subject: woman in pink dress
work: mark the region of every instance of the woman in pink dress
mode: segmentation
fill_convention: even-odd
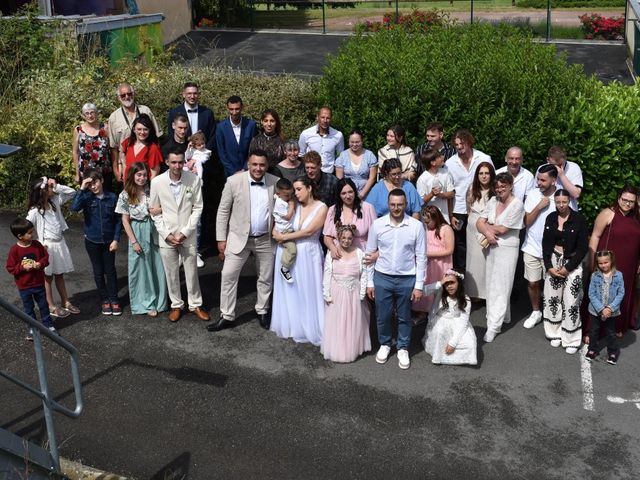
[[[453,262],[452,255],[454,248],[454,234],[453,230],[447,223],[438,207],[431,204],[425,204],[421,210],[421,216],[426,227],[427,273],[425,279],[425,285],[431,284],[436,282],[443,278],[445,272],[453,268]],[[414,319],[414,323],[420,323],[425,319],[426,313],[430,311],[433,304],[435,295],[424,295],[421,300],[413,305]]]
[[[640,325],[636,325],[637,305],[634,304],[634,295],[637,295],[636,284],[640,267],[640,213],[638,205],[638,189],[630,185],[626,185],[620,192],[616,200],[612,206],[601,211],[596,218],[589,242],[588,267],[593,270],[596,251],[613,251],[616,258],[616,268],[623,274],[625,293],[621,307],[621,315],[616,318],[616,333],[620,337],[630,328],[638,328]],[[583,335],[586,339],[590,328],[590,319],[589,315],[583,315]]]
[[[369,227],[377,217],[374,207],[371,204],[361,201],[357,193],[357,189],[354,182],[349,178],[343,178],[338,181],[337,190],[339,194],[335,205],[329,208],[323,229],[324,243],[334,259],[340,258],[341,254],[341,248],[337,238],[337,227],[341,225],[355,225],[355,232],[353,241],[354,246],[364,251],[366,248]]]
[[[369,308],[365,298],[367,281],[367,269],[364,264],[364,251],[354,245],[355,233],[356,229],[354,225],[340,225],[337,230],[337,235],[341,250],[341,257],[335,260],[328,251],[325,260],[323,286],[323,295],[325,302],[325,322],[321,350],[325,359],[344,363],[353,361],[364,352],[372,350],[369,333]]]

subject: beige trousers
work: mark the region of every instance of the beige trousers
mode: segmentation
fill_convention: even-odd
[[[238,280],[243,267],[250,255],[253,254],[256,263],[257,279],[257,297],[255,305],[255,309],[258,314],[267,314],[269,309],[269,301],[273,286],[274,252],[270,236],[267,234],[257,238],[249,238],[245,247],[239,254],[234,254],[227,251],[225,255],[224,263],[221,275],[220,314],[225,320],[234,321],[237,298]]]
[[[181,295],[180,276],[180,269],[179,256],[181,256],[184,269],[185,279],[187,288],[189,309],[192,310],[203,305],[202,298],[198,275],[196,259],[197,250],[195,244],[187,246],[182,245],[175,248],[160,247],[160,254],[164,268],[169,295],[171,302],[171,308],[184,308],[184,302]]]

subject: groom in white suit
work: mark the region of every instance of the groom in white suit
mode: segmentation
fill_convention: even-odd
[[[159,235],[160,253],[164,268],[171,304],[169,320],[175,322],[179,320],[184,306],[180,289],[180,256],[183,263],[188,295],[189,310],[201,320],[206,321],[210,319],[209,315],[202,307],[202,298],[196,264],[197,253],[196,238],[196,230],[203,208],[201,188],[202,184],[197,175],[183,170],[185,161],[184,154],[177,150],[169,152],[166,162],[169,168],[165,173],[157,176],[151,181],[150,196],[150,206],[162,209],[160,213],[152,217]]]
[[[221,275],[220,319],[206,328],[210,331],[218,331],[232,326],[235,316],[238,281],[242,269],[251,253],[255,258],[257,274],[257,298],[255,306],[256,315],[262,328],[268,329],[270,322],[268,311],[273,282],[274,254],[274,245],[271,237],[275,187],[279,177],[266,173],[268,166],[267,155],[264,151],[256,149],[249,153],[248,163],[248,171],[236,173],[227,179],[217,213],[216,230],[218,250],[224,263]]]

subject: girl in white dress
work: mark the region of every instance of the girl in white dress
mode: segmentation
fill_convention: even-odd
[[[463,274],[453,270],[447,270],[442,280],[424,287],[424,295],[436,294],[423,342],[426,352],[432,356],[432,363],[439,364],[460,365],[464,364],[477,365],[477,342],[474,330],[470,322],[471,301],[464,291]]]
[[[297,280],[293,283],[289,283],[280,275],[274,275],[272,318],[270,330],[275,332],[280,338],[292,338],[295,342],[305,343],[309,342],[317,346],[321,344],[324,322],[324,302],[322,294],[323,270],[323,254],[319,239],[327,213],[327,206],[317,198],[316,184],[306,176],[297,178],[293,183],[295,195],[299,203],[296,209],[293,222],[294,232],[283,233],[273,230],[272,237],[276,242],[295,241],[297,249],[296,261],[291,269],[292,276]],[[282,245],[277,246],[275,264],[280,266],[283,250]]]
[[[29,197],[28,212],[26,218],[33,223],[37,238],[47,249],[49,257],[49,264],[45,269],[45,290],[51,316],[60,318],[68,316],[70,313],[77,314],[81,311],[70,301],[63,275],[74,271],[72,258],[63,235],[68,228],[62,213],[62,205],[72,199],[76,193],[75,189],[57,183],[54,179],[42,177],[34,182]],[[61,299],[61,307],[57,306],[54,299],[52,285],[54,281]]]

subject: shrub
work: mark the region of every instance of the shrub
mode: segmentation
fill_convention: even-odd
[[[470,128],[477,140],[477,148],[486,152],[500,165],[509,146],[520,145],[525,153],[525,166],[533,170],[546,159],[546,151],[553,144],[565,145],[570,159],[578,162],[585,172],[586,182],[582,207],[590,218],[623,180],[633,176],[638,181],[632,149],[638,142],[637,86],[630,89],[617,85],[605,87],[595,79],[584,77],[580,67],[567,65],[565,59],[557,56],[554,47],[535,43],[526,35],[508,26],[463,25],[450,28],[434,28],[426,35],[413,35],[394,29],[356,36],[344,43],[338,53],[330,58],[319,87],[319,102],[332,106],[334,123],[344,131],[359,127],[364,131],[366,147],[374,150],[384,145],[387,126],[398,123],[407,128],[407,143],[414,147],[424,141],[424,126],[431,121],[444,122],[447,136],[459,128]],[[596,179],[606,164],[608,169],[606,182],[600,184]]]
[[[586,39],[622,40],[624,33],[624,17],[604,17],[596,13],[586,14],[580,16],[581,26]]]
[[[382,21],[368,21],[356,25],[355,30],[357,33],[374,32],[384,29],[388,30],[394,28],[413,33],[424,33],[434,26],[442,26],[454,24],[448,13],[440,11],[436,9],[424,12],[415,9],[409,14],[402,14],[398,15],[394,12],[384,14]]]
[[[226,117],[225,102],[229,95],[238,94],[244,99],[246,115],[258,118],[262,109],[275,108],[280,114],[285,135],[295,137],[313,121],[315,102],[313,83],[288,76],[269,76],[239,73],[230,69],[207,67],[186,68],[182,65],[165,64],[147,65],[127,63],[118,68],[111,68],[106,59],[98,57],[76,65],[62,74],[47,70],[38,71],[22,85],[22,102],[14,106],[8,116],[10,120],[0,125],[0,142],[23,146],[21,154],[2,160],[0,164],[0,204],[4,206],[19,206],[25,203],[28,183],[34,178],[43,175],[54,176],[70,184],[73,180],[73,167],[71,157],[71,142],[73,127],[80,122],[80,107],[89,100],[98,106],[103,120],[118,106],[114,92],[118,82],[127,81],[133,84],[137,93],[137,101],[150,107],[165,131],[168,110],[183,101],[180,95],[184,81],[197,81],[202,87],[202,103],[211,107],[218,119]]]

